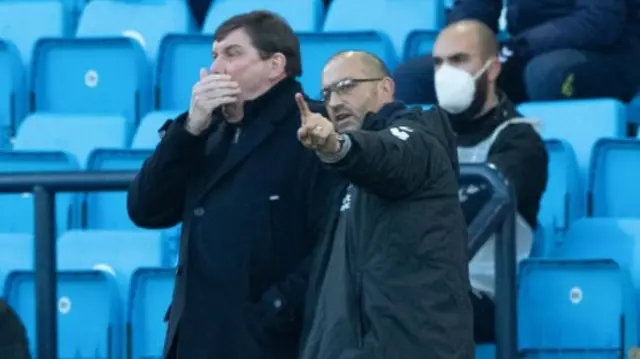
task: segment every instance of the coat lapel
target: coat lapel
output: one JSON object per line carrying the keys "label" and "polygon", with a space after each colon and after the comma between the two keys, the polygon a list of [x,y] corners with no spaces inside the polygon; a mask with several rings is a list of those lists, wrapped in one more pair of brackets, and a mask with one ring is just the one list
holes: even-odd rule
{"label": "coat lapel", "polygon": [[248,158],[250,154],[254,151],[265,141],[269,138],[274,129],[273,124],[267,119],[261,118],[257,118],[250,128],[239,135],[238,144],[232,144],[227,157],[222,163],[220,168],[214,174],[206,183],[198,198],[202,198],[222,179]]}

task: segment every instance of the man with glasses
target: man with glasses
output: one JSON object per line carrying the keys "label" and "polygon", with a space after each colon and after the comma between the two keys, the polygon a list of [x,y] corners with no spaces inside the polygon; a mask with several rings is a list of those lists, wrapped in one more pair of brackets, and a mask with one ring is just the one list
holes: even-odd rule
{"label": "man with glasses", "polygon": [[329,119],[310,110],[301,94],[296,95],[302,122],[298,134],[299,140],[316,154],[327,167],[349,180],[350,185],[342,196],[342,205],[331,215],[324,236],[316,249],[309,281],[302,359],[471,359],[474,354],[472,310],[468,294],[470,289],[467,266],[467,231],[458,196],[458,163],[454,136],[445,113],[438,110],[409,109],[394,100],[394,83],[381,60],[369,53],[351,51],[338,54],[329,61],[323,72],[323,94]]}

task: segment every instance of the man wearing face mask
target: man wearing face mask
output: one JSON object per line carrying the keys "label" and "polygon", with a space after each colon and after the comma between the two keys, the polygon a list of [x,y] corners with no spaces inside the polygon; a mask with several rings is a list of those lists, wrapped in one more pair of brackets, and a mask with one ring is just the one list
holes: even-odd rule
{"label": "man wearing face mask", "polygon": [[381,60],[366,52],[349,51],[334,56],[325,66],[322,77],[323,95],[330,120],[309,109],[302,97],[298,97],[302,123],[297,136],[305,146],[315,152],[328,168],[349,180],[350,184],[342,193],[342,204],[328,216],[327,228],[313,258],[307,301],[302,359],[471,359],[474,354],[472,314],[467,264],[467,230],[458,197],[458,166],[454,135],[444,112],[437,108],[426,112],[419,108],[411,109],[394,100],[394,83]]}
{"label": "man wearing face mask", "polygon": [[164,136],[131,185],[128,196],[128,213],[137,226],[153,229],[173,227],[182,221],[180,254],[172,303],[165,318],[169,322],[163,358],[196,359],[293,359],[297,357],[307,274],[306,261],[316,243],[326,204],[330,202],[334,176],[323,169],[320,161],[296,140],[300,117],[294,96],[303,90],[295,78],[302,73],[298,39],[285,21],[273,13],[257,11],[236,16],[223,23],[215,32],[213,46],[213,62],[209,70],[200,70],[200,80],[193,86],[190,110],[163,127]]}
{"label": "man wearing face mask", "polygon": [[[522,118],[506,95],[497,89],[496,80],[501,72],[496,40],[491,30],[481,23],[474,21],[463,21],[451,25],[442,31],[435,42],[433,54],[436,69],[435,86],[439,107],[448,112],[452,127],[457,136],[459,163],[491,163],[505,176],[516,193],[518,209],[516,232],[517,260],[527,259],[531,251],[540,203],[547,181],[548,156],[541,138],[535,129],[535,122]],[[477,343],[491,343],[495,341],[493,296],[495,272],[494,259],[494,242],[491,238],[479,251],[470,262],[470,279],[474,291],[471,298],[474,306],[475,339]],[[468,185],[460,189],[465,216],[469,224],[490,196],[489,189]]]}
{"label": "man wearing face mask", "polygon": [[[508,34],[502,33],[500,56],[503,63],[502,74],[498,80],[499,85],[514,102],[596,98],[616,98],[625,102],[635,98],[640,88],[640,66],[636,65],[640,54],[640,0],[455,0],[448,15],[450,23],[465,20],[475,20],[483,23],[491,29],[494,35],[499,34],[499,19],[504,12]],[[409,59],[397,67],[394,78],[398,84],[398,98],[408,103],[435,104],[436,95],[432,85],[434,73],[432,57],[427,54]]]}

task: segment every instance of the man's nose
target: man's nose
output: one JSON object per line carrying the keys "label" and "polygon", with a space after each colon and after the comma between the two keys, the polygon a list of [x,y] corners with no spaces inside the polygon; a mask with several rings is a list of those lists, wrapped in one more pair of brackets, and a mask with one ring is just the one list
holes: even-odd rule
{"label": "man's nose", "polygon": [[210,72],[213,73],[220,74],[224,73],[224,67],[222,61],[216,61],[213,61],[210,66]]}
{"label": "man's nose", "polygon": [[330,92],[329,97],[327,103],[327,105],[333,108],[341,104],[341,101],[340,96],[338,96],[334,91]]}

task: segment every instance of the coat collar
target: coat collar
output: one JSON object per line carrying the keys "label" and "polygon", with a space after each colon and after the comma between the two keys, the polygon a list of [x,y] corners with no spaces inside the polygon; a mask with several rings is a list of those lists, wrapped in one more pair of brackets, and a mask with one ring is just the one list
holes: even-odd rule
{"label": "coat collar", "polygon": [[244,117],[242,122],[237,125],[228,123],[223,121],[210,136],[211,149],[217,146],[230,146],[222,139],[226,135],[234,136],[238,143],[229,145],[234,146],[221,166],[207,182],[203,188],[201,196],[206,195],[217,183],[241,164],[270,136],[276,127],[284,121],[290,118],[289,114],[296,109],[295,94],[302,91],[301,85],[294,78],[286,78],[274,86],[263,95],[244,104]]}

